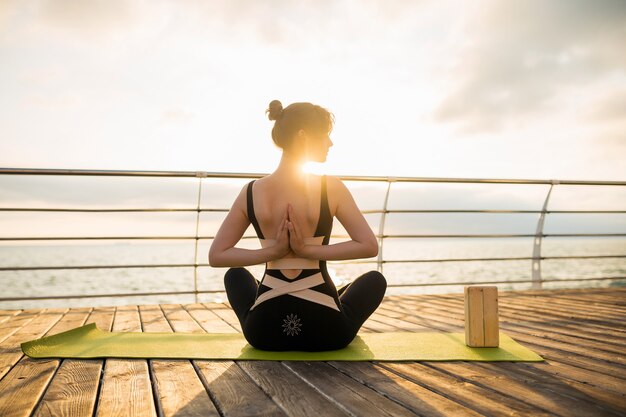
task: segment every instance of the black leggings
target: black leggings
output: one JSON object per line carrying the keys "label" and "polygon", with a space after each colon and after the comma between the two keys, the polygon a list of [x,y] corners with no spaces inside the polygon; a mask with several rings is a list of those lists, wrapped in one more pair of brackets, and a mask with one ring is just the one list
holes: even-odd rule
{"label": "black leggings", "polygon": [[383,274],[374,270],[366,272],[350,283],[337,290],[343,312],[339,312],[326,307],[290,296],[284,301],[298,307],[298,314],[320,323],[315,325],[315,331],[308,334],[303,338],[289,338],[269,331],[267,323],[280,318],[268,309],[262,310],[258,307],[254,310],[255,314],[250,314],[250,308],[254,303],[260,282],[244,267],[229,268],[224,277],[224,284],[228,299],[241,324],[244,335],[252,346],[266,350],[295,350],[314,351],[340,349],[346,346],[353,340],[361,326],[380,304],[386,291],[387,284]]}

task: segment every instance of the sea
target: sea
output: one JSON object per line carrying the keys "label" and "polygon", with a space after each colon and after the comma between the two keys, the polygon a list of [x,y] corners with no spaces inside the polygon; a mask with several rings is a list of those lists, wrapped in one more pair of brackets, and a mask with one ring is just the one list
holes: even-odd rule
{"label": "sea", "polygon": [[[0,270],[0,298],[35,298],[19,300],[0,301],[0,309],[114,306],[156,304],[180,304],[227,301],[222,280],[227,269],[208,266],[208,253],[211,239],[200,239],[197,248],[194,241],[118,241],[104,242],[74,241],[67,244],[0,244],[0,268],[51,266],[100,266],[96,269]],[[327,261],[328,271],[337,287],[348,284],[367,271],[378,270],[386,277],[388,285],[386,295],[462,293],[465,285],[495,281],[499,291],[531,289],[531,283],[515,283],[511,281],[532,280],[532,260],[467,260],[474,258],[532,257],[534,239],[525,237],[497,238],[386,238],[383,242],[382,251],[384,263],[379,265],[376,258],[341,261]],[[543,289],[566,288],[612,287],[626,286],[626,237],[543,237],[541,244],[541,258],[540,269]],[[201,294],[120,296],[114,294],[195,291]],[[258,280],[262,279],[265,264],[245,266]],[[257,239],[244,239],[236,246],[251,249],[260,247]],[[197,264],[198,267],[163,267],[137,266],[157,264]],[[575,256],[589,257],[596,255],[605,256],[597,258],[549,259],[550,257]],[[50,296],[77,296],[73,298],[51,299],[35,299]],[[338,243],[347,239],[332,238],[330,244]],[[615,279],[596,279],[610,276]],[[125,266],[112,268],[106,266]]]}

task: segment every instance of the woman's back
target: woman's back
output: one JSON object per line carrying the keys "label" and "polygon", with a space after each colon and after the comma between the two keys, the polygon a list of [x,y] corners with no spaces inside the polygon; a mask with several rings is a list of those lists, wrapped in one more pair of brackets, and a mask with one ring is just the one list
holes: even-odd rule
{"label": "woman's back", "polygon": [[[265,239],[273,239],[276,235],[289,202],[294,209],[295,220],[299,223],[303,237],[313,237],[321,214],[322,201],[322,176],[308,174],[303,177],[303,181],[298,182],[271,174],[255,181],[252,189],[254,210],[258,224]],[[332,193],[331,181],[333,177],[327,176],[327,193],[328,205],[332,218],[334,215],[333,204],[334,200]]]}

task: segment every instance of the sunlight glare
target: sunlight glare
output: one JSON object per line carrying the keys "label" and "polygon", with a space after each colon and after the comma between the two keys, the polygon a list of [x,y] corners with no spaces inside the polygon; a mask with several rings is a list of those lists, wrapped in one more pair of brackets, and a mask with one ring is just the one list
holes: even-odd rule
{"label": "sunlight glare", "polygon": [[327,174],[326,166],[322,163],[307,161],[302,166],[303,173],[304,172],[319,175]]}

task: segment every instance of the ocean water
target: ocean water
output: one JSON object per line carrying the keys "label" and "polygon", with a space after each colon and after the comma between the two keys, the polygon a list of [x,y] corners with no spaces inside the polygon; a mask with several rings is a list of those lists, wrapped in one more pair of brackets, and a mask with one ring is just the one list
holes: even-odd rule
{"label": "ocean water", "polygon": [[[162,267],[67,270],[0,271],[1,297],[39,297],[55,295],[83,295],[174,291],[216,291],[209,294],[167,295],[4,301],[0,301],[0,309],[126,305],[168,303],[218,302],[226,300],[223,285],[223,277],[227,268],[209,268],[207,256],[211,240],[199,240],[197,258],[199,266],[194,277],[194,267]],[[193,241],[162,241],[146,242],[130,241],[110,241],[105,244],[82,241],[60,245],[0,245],[0,267],[70,266],[89,265],[194,264],[195,248]],[[463,285],[484,281],[502,281],[497,286],[501,291],[530,289],[531,283],[511,283],[507,281],[532,279],[531,260],[511,260],[507,261],[442,261],[432,262],[386,263],[381,267],[389,286],[386,294],[458,293],[463,291]],[[425,238],[399,239],[389,238],[384,240],[383,253],[385,261],[402,260],[424,260],[462,258],[532,257],[533,238]],[[542,278],[552,280],[576,278],[581,280],[543,283],[543,288],[605,287],[626,285],[626,258],[587,259],[541,260]],[[542,256],[626,255],[626,237],[545,237],[542,243]],[[358,263],[347,261],[327,261],[327,268],[337,287],[347,284],[366,271],[378,269],[375,258],[354,261],[375,261],[370,263]],[[243,239],[237,246],[251,249],[260,247],[257,239]],[[265,265],[247,266],[256,279],[261,279]],[[614,280],[584,280],[599,277],[622,277]],[[347,240],[332,238],[330,244]],[[453,282],[464,283],[460,285],[444,285]],[[406,284],[416,285],[412,286],[393,287]]]}

